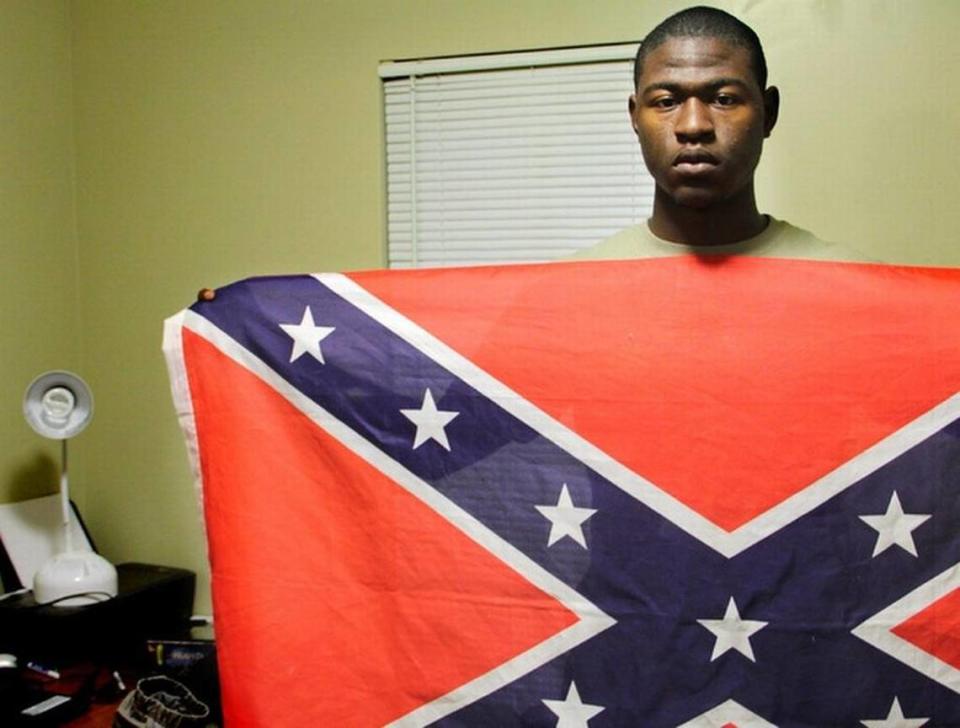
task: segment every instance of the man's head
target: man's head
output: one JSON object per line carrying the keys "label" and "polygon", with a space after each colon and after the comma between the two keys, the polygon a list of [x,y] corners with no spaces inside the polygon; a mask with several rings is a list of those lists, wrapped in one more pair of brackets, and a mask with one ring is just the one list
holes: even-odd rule
{"label": "man's head", "polygon": [[657,202],[662,210],[670,206],[713,210],[730,209],[737,214],[758,216],[753,195],[753,176],[766,138],[776,122],[779,98],[776,88],[765,89],[766,67],[762,49],[755,33],[742,22],[720,10],[699,7],[685,10],[663,21],[642,43],[635,64],[636,93],[630,97],[630,115],[648,168],[657,183]]}
{"label": "man's head", "polygon": [[731,45],[744,48],[749,52],[751,68],[758,85],[761,89],[766,89],[767,73],[766,60],[760,40],[752,29],[734,16],[719,9],[701,6],[686,9],[667,18],[654,28],[643,40],[636,55],[634,65],[634,85],[638,86],[646,57],[668,40],[674,38],[715,38],[724,40]]}

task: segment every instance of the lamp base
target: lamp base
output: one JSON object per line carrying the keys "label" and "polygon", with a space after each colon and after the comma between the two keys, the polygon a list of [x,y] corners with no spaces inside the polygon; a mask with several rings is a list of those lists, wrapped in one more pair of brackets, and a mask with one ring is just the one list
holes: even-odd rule
{"label": "lamp base", "polygon": [[55,555],[46,561],[36,573],[34,579],[34,599],[39,604],[49,604],[60,607],[71,607],[88,605],[115,597],[118,593],[117,572],[113,565],[105,559],[92,551],[75,551]]}

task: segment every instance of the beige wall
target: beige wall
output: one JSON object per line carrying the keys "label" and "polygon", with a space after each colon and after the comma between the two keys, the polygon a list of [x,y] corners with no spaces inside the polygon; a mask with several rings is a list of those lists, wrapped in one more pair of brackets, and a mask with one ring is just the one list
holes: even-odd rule
{"label": "beige wall", "polygon": [[[4,355],[0,496],[9,497],[43,446],[19,424],[18,399],[33,369],[79,361],[97,396],[97,417],[74,449],[82,467],[74,478],[91,527],[108,557],[203,568],[202,538],[185,453],[173,415],[159,345],[162,319],[190,302],[197,290],[253,274],[363,268],[383,264],[384,196],[379,60],[620,41],[639,38],[657,19],[687,3],[626,0],[488,0],[477,2],[426,0],[90,0],[38,3],[24,1],[0,11],[0,28],[9,36],[30,16],[40,51],[23,38],[13,62],[31,66],[30,77],[2,68],[4,100],[23,91],[60,120],[40,129],[25,119],[16,129],[31,136],[32,154],[5,136],[0,142],[37,182],[36,189],[10,191],[23,222],[2,220],[4,275],[16,270],[14,286],[0,291],[5,312],[24,312],[2,325],[19,337],[32,333],[27,349]],[[960,4],[946,1],[839,0],[747,0],[724,4],[756,27],[768,49],[771,78],[784,92],[783,114],[761,169],[759,193],[762,208],[893,261],[960,264],[953,238],[960,216],[952,197],[954,141],[960,128],[956,107],[960,54],[951,35],[960,20]],[[73,251],[69,106],[70,79],[73,83],[79,271],[60,253]],[[82,326],[64,323],[61,314],[75,316],[77,296]],[[197,608],[210,607],[205,588]]]}
{"label": "beige wall", "polygon": [[[85,372],[79,355],[77,261],[74,204],[74,156],[70,51],[70,20],[66,1],[4,0],[0,5],[0,501],[11,501],[56,492],[59,446],[36,435],[25,423],[21,411],[23,391],[34,376],[49,369],[69,367]],[[81,435],[77,443],[80,451],[86,435]]]}

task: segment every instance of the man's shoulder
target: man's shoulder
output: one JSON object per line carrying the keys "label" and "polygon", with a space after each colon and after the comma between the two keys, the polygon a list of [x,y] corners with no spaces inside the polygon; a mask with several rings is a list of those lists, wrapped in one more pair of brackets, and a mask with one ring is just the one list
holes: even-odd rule
{"label": "man's shoulder", "polygon": [[856,248],[845,244],[824,240],[808,230],[793,225],[788,222],[771,218],[771,222],[768,228],[769,235],[755,245],[747,254],[763,257],[856,262],[873,262],[872,258]]}
{"label": "man's shoulder", "polygon": [[575,260],[631,259],[685,255],[745,255],[764,257],[861,262],[871,262],[871,258],[853,247],[823,240],[809,231],[770,216],[768,227],[758,235],[750,239],[727,245],[713,246],[693,246],[664,241],[653,235],[645,223],[631,226],[569,257]]}

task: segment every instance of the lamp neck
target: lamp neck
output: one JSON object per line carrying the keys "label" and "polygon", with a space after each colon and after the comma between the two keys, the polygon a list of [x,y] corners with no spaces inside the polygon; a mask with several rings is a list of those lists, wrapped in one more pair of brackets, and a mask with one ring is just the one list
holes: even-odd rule
{"label": "lamp neck", "polygon": [[73,552],[72,531],[70,523],[70,505],[68,471],[68,455],[67,438],[61,441],[61,458],[62,464],[60,482],[60,492],[63,530],[64,536],[63,540],[65,553]]}

